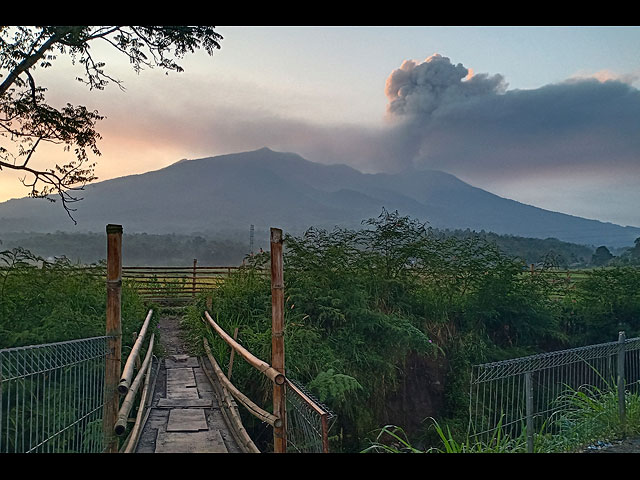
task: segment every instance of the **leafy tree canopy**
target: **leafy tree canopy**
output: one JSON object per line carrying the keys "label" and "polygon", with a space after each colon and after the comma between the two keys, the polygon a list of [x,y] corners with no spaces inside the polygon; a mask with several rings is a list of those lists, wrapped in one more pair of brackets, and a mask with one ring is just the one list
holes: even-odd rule
{"label": "leafy tree canopy", "polygon": [[[146,68],[158,67],[170,71],[184,71],[177,61],[186,55],[202,48],[210,55],[219,48],[222,37],[209,26],[0,26],[0,168],[24,172],[23,184],[30,189],[29,196],[56,201],[50,195],[58,196],[67,212],[73,211],[68,204],[79,200],[74,193],[96,178],[94,174],[95,163],[90,163],[89,154],[100,155],[96,142],[101,138],[95,126],[103,117],[96,111],[91,111],[84,106],[67,105],[57,109],[48,104],[45,98],[46,89],[37,83],[34,73],[37,69],[50,68],[54,63],[57,55],[68,55],[84,68],[82,77],[76,78],[91,90],[102,89],[112,81],[122,88],[121,81],[110,76],[104,69],[105,63],[94,56],[91,46],[98,42],[105,42],[128,59],[137,73]],[[57,144],[74,153],[68,163],[45,169],[33,168],[33,160],[37,147],[45,143]]]}

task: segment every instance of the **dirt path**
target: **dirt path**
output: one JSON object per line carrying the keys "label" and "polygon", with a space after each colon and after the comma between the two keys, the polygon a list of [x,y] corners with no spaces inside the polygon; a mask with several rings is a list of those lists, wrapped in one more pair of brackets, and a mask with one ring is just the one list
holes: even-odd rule
{"label": "dirt path", "polygon": [[163,347],[165,356],[188,353],[188,347],[180,327],[180,316],[176,315],[163,315],[160,319],[157,328],[159,332],[159,340]]}

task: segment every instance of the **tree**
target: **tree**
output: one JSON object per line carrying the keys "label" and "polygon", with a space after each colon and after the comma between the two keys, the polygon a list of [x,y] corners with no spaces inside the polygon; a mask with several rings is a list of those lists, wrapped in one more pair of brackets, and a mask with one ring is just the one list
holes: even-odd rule
{"label": "tree", "polygon": [[591,259],[592,264],[597,266],[601,266],[605,265],[614,257],[606,246],[599,246],[595,252],[592,256],[592,261]]}
{"label": "tree", "polygon": [[[97,42],[105,42],[129,59],[135,71],[139,73],[144,68],[158,67],[168,71],[182,72],[183,68],[176,61],[202,47],[211,56],[222,38],[211,26],[40,26],[36,27],[16,26],[0,26],[0,171],[6,169],[24,172],[23,184],[31,190],[28,196],[56,201],[51,195],[57,196],[73,221],[70,204],[82,199],[75,196],[75,192],[83,189],[86,184],[96,179],[94,172],[95,163],[90,163],[89,154],[101,155],[96,142],[101,138],[95,126],[103,117],[96,111],[91,111],[84,106],[67,105],[60,110],[48,105],[45,99],[45,88],[37,84],[34,73],[37,68],[50,68],[58,55],[68,55],[83,68],[83,75],[76,79],[91,89],[101,90],[112,81],[122,89],[122,83],[104,71],[105,63],[95,57],[89,47]],[[68,163],[45,169],[37,169],[32,166],[37,147],[45,143],[62,145],[65,151],[74,150]]]}

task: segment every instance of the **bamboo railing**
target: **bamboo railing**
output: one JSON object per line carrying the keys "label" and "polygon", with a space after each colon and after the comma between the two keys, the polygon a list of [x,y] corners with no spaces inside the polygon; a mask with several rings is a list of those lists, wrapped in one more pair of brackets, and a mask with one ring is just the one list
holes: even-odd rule
{"label": "bamboo railing", "polygon": [[[125,396],[119,408],[113,432],[118,436],[124,435],[130,422],[129,415],[133,407],[141,386],[143,386],[135,419],[128,435],[120,451],[126,453],[131,453],[136,447],[142,427],[148,413],[147,398],[149,398],[150,382],[153,352],[155,340],[155,333],[151,334],[144,360],[141,364],[139,355],[154,311],[150,309],[147,315],[126,362],[121,375],[120,382],[117,387],[119,394]],[[134,379],[133,376],[137,364],[138,371]]]}

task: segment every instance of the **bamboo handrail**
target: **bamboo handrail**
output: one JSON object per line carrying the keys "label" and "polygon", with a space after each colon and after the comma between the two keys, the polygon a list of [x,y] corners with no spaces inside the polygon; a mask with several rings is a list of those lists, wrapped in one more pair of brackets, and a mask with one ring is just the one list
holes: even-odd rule
{"label": "bamboo handrail", "polygon": [[153,310],[150,309],[144,322],[140,332],[129,355],[121,376],[120,381],[117,388],[119,393],[125,396],[129,390],[135,366],[135,360],[137,357],[140,350],[149,325]]}
{"label": "bamboo handrail", "polygon": [[141,429],[142,423],[142,417],[145,410],[144,406],[148,395],[151,374],[152,362],[150,362],[146,372],[144,385],[140,401],[140,406],[136,415],[136,419],[124,451],[124,453],[130,453],[136,447]]}
{"label": "bamboo handrail", "polygon": [[270,379],[276,384],[281,385],[285,383],[285,376],[263,361],[256,357],[243,347],[230,336],[214,321],[205,309],[205,316],[208,321],[221,338],[231,347],[242,356],[250,364]]}
{"label": "bamboo handrail", "polygon": [[209,380],[212,386],[220,404],[223,408],[220,411],[224,418],[226,423],[230,428],[232,434],[238,445],[244,453],[260,453],[260,451],[248,434],[243,425],[232,396],[229,393],[228,389],[223,386],[219,382],[215,382],[209,370],[203,362],[203,371]]}
{"label": "bamboo handrail", "polygon": [[128,391],[123,401],[118,414],[118,419],[114,428],[116,435],[121,436],[126,431],[127,419],[134,402],[135,396],[146,371],[152,355],[155,336],[154,332],[150,338],[148,350],[141,368]]}
{"label": "bamboo handrail", "polygon": [[212,354],[206,338],[204,338],[203,341],[205,350],[208,358],[221,384],[241,403],[255,416],[265,422],[273,426],[281,425],[281,420],[277,417],[259,407],[241,392],[229,381],[220,368]]}

